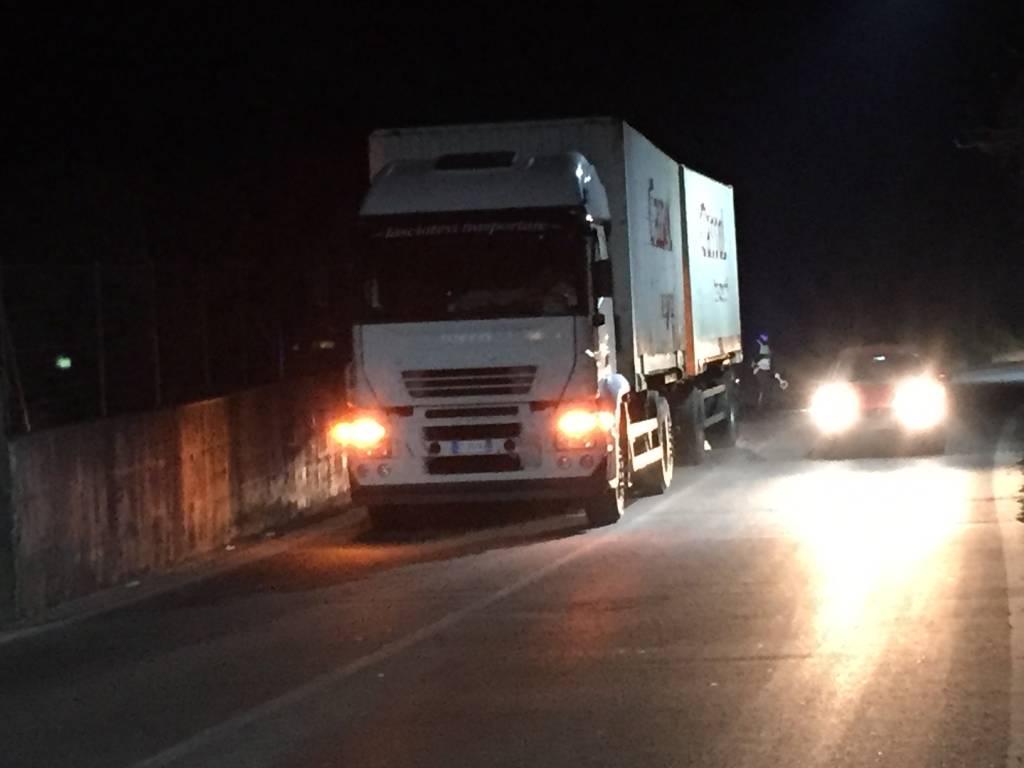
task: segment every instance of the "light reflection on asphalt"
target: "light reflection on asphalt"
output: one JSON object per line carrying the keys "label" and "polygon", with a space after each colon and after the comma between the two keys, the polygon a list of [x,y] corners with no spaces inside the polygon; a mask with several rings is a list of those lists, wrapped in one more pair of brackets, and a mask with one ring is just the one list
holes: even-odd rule
{"label": "light reflection on asphalt", "polygon": [[768,486],[757,505],[776,510],[776,525],[796,542],[810,578],[815,607],[814,628],[818,655],[833,658],[834,674],[841,693],[852,694],[860,682],[870,679],[875,662],[901,624],[923,614],[934,588],[956,575],[955,547],[946,548],[970,514],[972,472],[945,464],[942,459],[911,459],[894,466],[891,462],[873,461],[816,463],[803,474],[781,478]]}

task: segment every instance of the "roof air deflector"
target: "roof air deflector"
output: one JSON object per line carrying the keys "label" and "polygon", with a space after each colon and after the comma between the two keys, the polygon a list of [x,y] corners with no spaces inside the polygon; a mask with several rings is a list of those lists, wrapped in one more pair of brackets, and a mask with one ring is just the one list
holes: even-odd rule
{"label": "roof air deflector", "polygon": [[440,156],[435,163],[435,170],[469,170],[511,167],[515,161],[516,153],[511,151],[503,151],[499,152],[489,152],[458,154],[449,154]]}

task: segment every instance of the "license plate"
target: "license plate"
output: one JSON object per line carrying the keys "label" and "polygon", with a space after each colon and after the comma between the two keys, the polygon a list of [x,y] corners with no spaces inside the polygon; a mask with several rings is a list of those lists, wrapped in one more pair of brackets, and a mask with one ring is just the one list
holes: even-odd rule
{"label": "license plate", "polygon": [[488,454],[493,452],[493,440],[488,439],[484,440],[469,440],[451,441],[449,447],[451,455],[474,454]]}

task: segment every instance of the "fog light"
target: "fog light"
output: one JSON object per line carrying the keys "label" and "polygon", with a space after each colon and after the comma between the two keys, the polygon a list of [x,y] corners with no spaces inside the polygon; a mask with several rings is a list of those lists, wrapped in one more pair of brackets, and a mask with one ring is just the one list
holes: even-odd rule
{"label": "fog light", "polygon": [[581,457],[579,462],[581,467],[585,469],[591,469],[594,465],[594,457],[588,454]]}
{"label": "fog light", "polygon": [[385,464],[382,464],[377,467],[377,472],[380,477],[384,478],[388,477],[391,473],[391,469],[389,465]]}
{"label": "fog light", "polygon": [[557,461],[557,466],[561,469],[567,469],[571,464],[570,458],[565,456],[560,456]]}
{"label": "fog light", "polygon": [[369,468],[363,464],[359,464],[356,470],[357,476],[361,478],[366,478],[369,474]]}
{"label": "fog light", "polygon": [[507,439],[504,443],[504,448],[506,452],[513,453],[516,449],[516,445],[515,441],[511,439]]}
{"label": "fog light", "polygon": [[441,451],[441,447],[440,443],[436,442],[431,442],[428,448],[428,452],[432,455],[438,455]]}
{"label": "fog light", "polygon": [[570,408],[562,412],[557,421],[556,428],[556,447],[563,450],[593,449],[600,438],[605,440],[608,432],[615,426],[615,413],[595,410],[592,405]]}
{"label": "fog light", "polygon": [[337,422],[330,428],[330,435],[335,441],[344,446],[365,450],[375,448],[383,442],[388,433],[383,417],[370,414],[362,414],[350,420]]}

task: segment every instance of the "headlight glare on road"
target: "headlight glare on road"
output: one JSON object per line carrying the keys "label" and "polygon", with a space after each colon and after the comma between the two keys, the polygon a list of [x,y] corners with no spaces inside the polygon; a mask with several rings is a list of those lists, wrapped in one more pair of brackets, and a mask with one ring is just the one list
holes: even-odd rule
{"label": "headlight glare on road", "polygon": [[846,382],[832,382],[822,386],[813,394],[810,410],[813,421],[823,433],[831,435],[838,434],[850,428],[860,417],[860,401],[856,390]]}
{"label": "headlight glare on road", "polygon": [[365,414],[335,423],[330,430],[331,438],[343,446],[364,450],[369,450],[378,446],[383,442],[387,434],[387,430],[380,418]]}
{"label": "headlight glare on road", "polygon": [[913,431],[927,430],[936,427],[945,419],[947,407],[945,386],[929,376],[921,376],[905,380],[897,386],[892,405],[894,414],[904,428]]}

